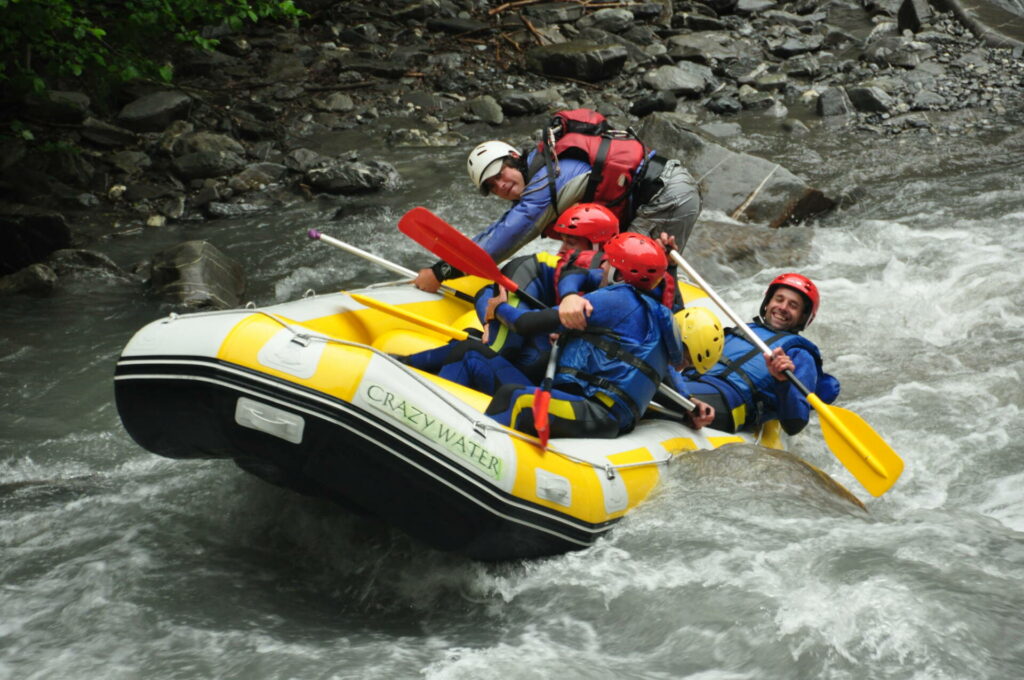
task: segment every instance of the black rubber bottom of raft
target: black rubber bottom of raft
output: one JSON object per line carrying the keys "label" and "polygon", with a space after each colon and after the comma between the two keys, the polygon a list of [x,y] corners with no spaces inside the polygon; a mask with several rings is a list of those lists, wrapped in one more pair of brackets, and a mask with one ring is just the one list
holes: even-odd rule
{"label": "black rubber bottom of raft", "polygon": [[[246,471],[276,485],[308,495],[327,498],[355,512],[381,518],[436,549],[458,552],[478,560],[497,561],[553,555],[587,547],[615,523],[589,524],[504,492],[467,472],[464,468],[397,431],[394,425],[352,405],[254,371],[210,359],[173,357],[174,363],[164,362],[162,357],[136,357],[117,366],[115,386],[116,405],[126,430],[142,448],[169,458],[229,458]],[[235,423],[237,398],[244,396],[304,417],[303,443],[297,444]]]}

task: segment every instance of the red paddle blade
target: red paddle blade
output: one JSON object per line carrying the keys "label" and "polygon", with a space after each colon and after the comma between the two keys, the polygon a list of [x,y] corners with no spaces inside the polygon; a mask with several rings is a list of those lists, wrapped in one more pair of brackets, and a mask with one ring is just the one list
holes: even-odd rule
{"label": "red paddle blade", "polygon": [[467,273],[499,283],[508,290],[517,291],[518,287],[513,281],[503,274],[488,253],[477,244],[426,208],[419,206],[408,211],[399,221],[398,226],[400,231],[446,262]]}
{"label": "red paddle blade", "polygon": [[550,434],[550,427],[548,410],[551,396],[550,392],[538,387],[535,392],[534,397],[533,409],[534,425],[543,448],[547,447]]}

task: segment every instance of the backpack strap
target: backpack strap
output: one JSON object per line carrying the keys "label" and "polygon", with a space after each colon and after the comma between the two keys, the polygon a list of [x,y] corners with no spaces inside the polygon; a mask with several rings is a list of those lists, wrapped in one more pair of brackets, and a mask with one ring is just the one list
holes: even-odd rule
{"label": "backpack strap", "polygon": [[608,154],[611,144],[611,138],[607,136],[602,136],[590,173],[583,197],[582,202],[592,202],[597,188],[603,180],[603,173]]}

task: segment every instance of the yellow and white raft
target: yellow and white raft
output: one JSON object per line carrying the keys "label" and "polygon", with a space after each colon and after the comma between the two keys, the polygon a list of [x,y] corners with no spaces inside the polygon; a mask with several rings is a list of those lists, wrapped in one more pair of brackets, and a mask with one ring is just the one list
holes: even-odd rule
{"label": "yellow and white raft", "polygon": [[[678,453],[756,439],[706,429],[696,432],[673,420],[649,418],[618,439],[553,439],[544,451],[536,438],[501,426],[483,413],[491,397],[407,366],[391,357],[437,346],[448,339],[428,329],[358,303],[348,293],[334,293],[263,308],[169,316],[145,326],[129,341],[116,367],[115,386],[117,406],[126,430],[142,447],[171,458],[227,458],[266,481],[307,494],[326,497],[355,510],[381,518],[432,546],[484,560],[503,560],[556,554],[589,546],[653,492],[666,464]],[[457,328],[479,325],[469,303],[423,292],[405,283],[364,289],[358,293]],[[473,293],[484,281],[468,277],[449,283]],[[699,291],[685,286],[688,304],[703,304]],[[761,436],[760,444],[781,448],[778,436]]]}

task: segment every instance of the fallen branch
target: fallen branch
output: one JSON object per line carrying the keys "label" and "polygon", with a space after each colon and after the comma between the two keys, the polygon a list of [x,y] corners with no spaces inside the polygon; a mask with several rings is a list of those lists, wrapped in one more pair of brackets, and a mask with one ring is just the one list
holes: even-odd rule
{"label": "fallen branch", "polygon": [[761,182],[750,194],[745,200],[730,216],[733,219],[738,219],[742,215],[749,205],[761,191],[768,180],[781,165],[776,164]]}
{"label": "fallen branch", "polygon": [[539,46],[543,46],[545,43],[545,38],[536,28],[529,19],[527,19],[524,15],[520,15],[520,18],[527,28],[533,35]]}

